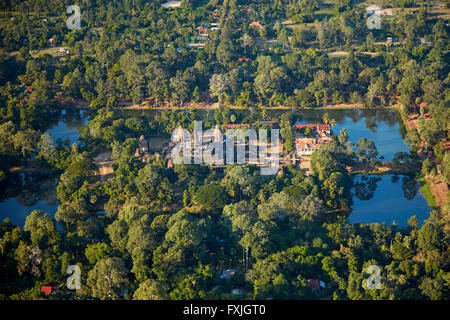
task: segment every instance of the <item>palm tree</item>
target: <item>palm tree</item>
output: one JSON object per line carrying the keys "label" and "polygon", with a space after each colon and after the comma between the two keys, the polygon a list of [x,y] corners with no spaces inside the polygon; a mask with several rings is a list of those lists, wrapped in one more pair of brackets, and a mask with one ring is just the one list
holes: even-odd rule
{"label": "palm tree", "polygon": [[330,126],[332,127],[336,126],[336,122],[335,119],[332,118],[330,121]]}
{"label": "palm tree", "polygon": [[330,119],[328,113],[325,113],[322,117],[322,121],[326,124],[329,124],[330,123]]}
{"label": "palm tree", "polygon": [[266,109],[261,109],[261,118],[264,120],[268,119],[269,117],[268,113]]}

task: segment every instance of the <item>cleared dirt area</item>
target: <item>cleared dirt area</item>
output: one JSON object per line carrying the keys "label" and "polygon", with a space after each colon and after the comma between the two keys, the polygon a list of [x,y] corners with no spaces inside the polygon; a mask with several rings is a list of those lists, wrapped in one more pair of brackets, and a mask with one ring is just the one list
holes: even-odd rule
{"label": "cleared dirt area", "polygon": [[310,157],[308,157],[302,156],[300,160],[299,165],[300,170],[305,171],[305,172],[307,175],[310,174],[310,163],[311,165]]}
{"label": "cleared dirt area", "polygon": [[98,173],[95,175],[99,175],[102,182],[107,180],[110,176],[114,174],[114,171],[112,167],[113,162],[111,159],[111,152],[102,152],[93,159],[98,168]]}
{"label": "cleared dirt area", "polygon": [[437,206],[440,206],[448,202],[448,193],[449,191],[447,183],[445,183],[440,175],[438,175],[434,177],[428,176],[426,176],[426,180],[430,188],[430,190],[434,197]]}

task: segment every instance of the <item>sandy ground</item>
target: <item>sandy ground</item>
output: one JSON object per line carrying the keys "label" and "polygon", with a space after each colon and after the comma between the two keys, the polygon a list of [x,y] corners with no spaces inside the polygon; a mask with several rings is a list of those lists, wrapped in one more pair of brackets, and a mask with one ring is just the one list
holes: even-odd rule
{"label": "sandy ground", "polygon": [[432,193],[435,199],[436,203],[436,205],[440,206],[448,202],[448,193],[449,191],[447,183],[445,183],[440,175],[438,175],[434,177],[428,176],[425,178],[429,185],[431,193]]}
{"label": "sandy ground", "polygon": [[93,159],[98,168],[98,174],[95,175],[100,175],[100,178],[102,182],[106,180],[107,180],[108,176],[112,175],[114,172],[112,165],[113,161],[111,161],[111,152],[102,152]]}
{"label": "sandy ground", "polygon": [[419,114],[410,114],[407,120],[406,121],[407,126],[410,128],[417,128]]}
{"label": "sandy ground", "polygon": [[304,171],[307,175],[310,174],[310,157],[308,157],[302,156],[299,163],[299,168]]}

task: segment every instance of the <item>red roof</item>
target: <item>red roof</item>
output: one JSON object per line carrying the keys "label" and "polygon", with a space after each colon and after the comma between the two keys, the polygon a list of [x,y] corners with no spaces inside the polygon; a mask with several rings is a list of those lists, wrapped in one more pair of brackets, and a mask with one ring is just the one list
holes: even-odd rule
{"label": "red roof", "polygon": [[319,128],[320,131],[330,131],[330,126],[327,124],[297,124],[296,127],[296,129],[301,129],[306,127],[313,128]]}
{"label": "red roof", "polygon": [[251,27],[255,27],[262,28],[262,25],[257,21],[252,22],[249,26]]}
{"label": "red roof", "polygon": [[446,150],[450,150],[450,142],[446,142],[443,146],[444,149]]}
{"label": "red roof", "polygon": [[26,89],[30,94],[33,90],[31,86],[27,86]]}
{"label": "red roof", "polygon": [[202,35],[208,35],[208,30],[206,28],[200,27],[199,29],[198,27],[199,34]]}
{"label": "red roof", "polygon": [[426,102],[422,102],[422,104],[421,102],[419,106],[422,108],[427,107],[427,103]]}
{"label": "red roof", "polygon": [[307,280],[308,286],[310,286],[312,289],[316,290],[320,289],[320,281],[317,279],[309,279]]}
{"label": "red roof", "polygon": [[250,128],[250,124],[224,124],[224,127],[227,128],[232,128],[245,127]]}
{"label": "red roof", "polygon": [[42,286],[41,289],[41,291],[45,293],[47,295],[51,293],[52,291],[52,286]]}
{"label": "red roof", "polygon": [[298,149],[302,149],[306,148],[311,149],[319,149],[322,143],[322,141],[312,138],[297,138],[296,143],[296,148]]}

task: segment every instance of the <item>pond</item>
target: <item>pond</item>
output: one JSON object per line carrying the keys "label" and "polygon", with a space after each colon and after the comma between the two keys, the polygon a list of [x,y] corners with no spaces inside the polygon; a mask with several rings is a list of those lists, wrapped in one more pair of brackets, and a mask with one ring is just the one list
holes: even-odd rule
{"label": "pond", "polygon": [[[0,188],[2,192],[0,196],[0,221],[9,216],[12,223],[18,226],[23,227],[26,217],[34,210],[41,210],[52,215],[56,213],[58,205],[56,195],[56,188],[59,176],[58,174],[48,173],[27,172],[23,173],[14,174],[1,184]],[[88,112],[84,110],[58,110],[48,122],[48,129],[46,132],[50,133],[55,140],[60,139],[64,140],[68,139],[71,144],[77,142],[79,135],[78,129],[87,124],[88,120]]]}
{"label": "pond", "polygon": [[354,186],[352,191],[353,199],[352,212],[349,217],[349,222],[362,224],[371,223],[385,223],[390,226],[393,222],[400,227],[407,227],[407,221],[411,216],[416,215],[421,226],[426,218],[427,219],[431,210],[425,199],[420,192],[419,184],[414,178],[406,175],[358,175],[353,178]]}
{"label": "pond", "polygon": [[11,220],[12,223],[18,226],[23,227],[26,217],[34,210],[41,210],[48,213],[53,216],[56,213],[58,205],[56,195],[56,188],[59,176],[58,174],[40,173],[19,173],[8,176],[8,179],[2,182],[2,191],[0,206],[0,221],[7,217]]}
{"label": "pond", "polygon": [[69,110],[63,109],[56,114],[54,121],[50,122],[48,130],[46,132],[52,135],[55,140],[60,139],[64,140],[68,139],[71,145],[76,142],[77,142],[79,135],[78,129],[85,125],[87,125],[89,116],[88,112],[85,110]]}
{"label": "pond", "polygon": [[318,110],[305,110],[293,113],[297,121],[304,123],[314,123],[321,122],[322,116],[327,112],[330,119],[335,119],[337,125],[331,129],[338,136],[341,129],[345,128],[349,136],[351,142],[355,143],[362,138],[366,138],[374,141],[379,153],[378,157],[384,157],[384,160],[390,161],[397,152],[410,152],[404,142],[405,130],[401,123],[401,118],[397,111],[385,109],[369,110],[351,110],[347,109],[335,110],[327,110],[322,109]]}

